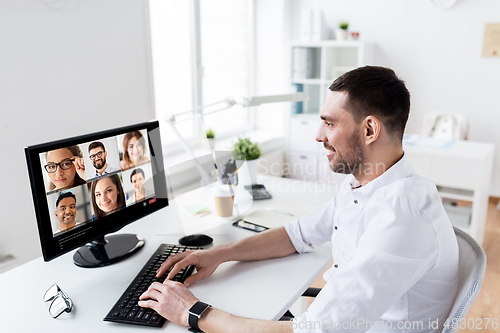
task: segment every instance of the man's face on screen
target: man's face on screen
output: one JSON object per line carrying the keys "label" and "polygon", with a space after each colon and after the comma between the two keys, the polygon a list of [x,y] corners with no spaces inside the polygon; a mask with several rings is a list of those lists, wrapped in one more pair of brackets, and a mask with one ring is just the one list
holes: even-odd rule
{"label": "man's face on screen", "polygon": [[58,205],[55,214],[59,222],[66,225],[70,225],[74,223],[75,222],[76,214],[76,204],[75,199],[71,197],[68,197],[61,200]]}
{"label": "man's face on screen", "polygon": [[98,170],[102,169],[106,164],[107,152],[106,152],[100,147],[99,147],[92,149],[89,153],[92,157],[91,159],[94,167]]}

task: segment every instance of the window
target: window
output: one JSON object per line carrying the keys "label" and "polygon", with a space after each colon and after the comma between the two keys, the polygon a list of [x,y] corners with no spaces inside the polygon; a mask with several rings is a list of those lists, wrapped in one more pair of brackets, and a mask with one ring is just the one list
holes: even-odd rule
{"label": "window", "polygon": [[[231,96],[240,102],[243,97],[249,97],[250,85],[250,70],[251,48],[249,27],[251,27],[249,1],[243,0],[213,0],[209,1],[201,1],[200,15],[201,19],[201,49],[203,68],[202,90],[203,94],[203,104],[210,104]],[[216,135],[221,136],[234,135],[247,126],[249,118],[249,110],[237,104],[229,110],[217,113],[204,117],[204,127],[213,129]]]}
{"label": "window", "polygon": [[[211,104],[232,97],[239,101],[244,97],[250,96],[252,82],[251,65],[253,50],[251,41],[252,23],[252,0],[171,1],[161,0],[150,0],[151,31],[155,85],[156,112],[157,118],[163,120],[165,116],[193,109],[197,99],[199,105]],[[235,106],[228,110],[206,116],[201,123],[198,118],[177,122],[176,127],[186,140],[193,142],[196,137],[200,138],[207,129],[211,128],[219,138],[240,133],[253,127],[248,109]],[[165,144],[173,144],[177,138],[170,127],[165,122],[162,127],[162,138]],[[191,23],[199,10],[199,38],[192,38],[197,31]],[[201,54],[201,69],[192,68],[193,54]],[[225,106],[221,104],[205,110],[205,112]],[[191,78],[201,78],[201,84]],[[194,92],[196,88],[200,90],[196,98]],[[198,42],[191,43],[192,39]]]}
{"label": "window", "polygon": [[[151,31],[155,93],[156,116],[161,121],[162,138],[163,144],[170,143],[178,139],[164,120],[167,115],[182,112],[193,108],[192,89],[192,79],[190,25],[190,1],[183,1],[150,0],[150,11]],[[176,125],[185,138],[193,137],[195,130],[193,121],[183,121]]]}

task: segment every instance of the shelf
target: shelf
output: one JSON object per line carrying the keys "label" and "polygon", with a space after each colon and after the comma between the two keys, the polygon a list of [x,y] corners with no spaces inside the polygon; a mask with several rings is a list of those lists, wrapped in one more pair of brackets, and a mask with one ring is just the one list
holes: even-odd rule
{"label": "shelf", "polygon": [[438,191],[441,198],[447,198],[457,200],[461,200],[466,201],[473,202],[474,198],[474,192],[472,191],[467,190],[455,189],[447,187],[444,187],[438,186]]}

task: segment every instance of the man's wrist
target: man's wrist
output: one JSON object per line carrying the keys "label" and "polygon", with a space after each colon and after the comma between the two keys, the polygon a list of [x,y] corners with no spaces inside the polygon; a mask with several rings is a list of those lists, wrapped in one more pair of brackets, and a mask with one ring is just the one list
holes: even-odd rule
{"label": "man's wrist", "polygon": [[233,249],[232,247],[232,243],[230,244],[221,245],[214,249],[214,250],[218,252],[217,255],[221,262],[222,263],[234,260],[232,257],[232,253]]}
{"label": "man's wrist", "polygon": [[199,301],[196,302],[196,303],[192,305],[190,309],[188,311],[188,322],[189,326],[196,330],[200,331],[200,329],[198,325],[198,322],[206,312],[208,310],[213,306],[210,304]]}
{"label": "man's wrist", "polygon": [[207,318],[211,313],[214,309],[213,307],[209,307],[198,320],[198,327],[204,332],[207,327],[207,321],[211,319],[207,319]]}

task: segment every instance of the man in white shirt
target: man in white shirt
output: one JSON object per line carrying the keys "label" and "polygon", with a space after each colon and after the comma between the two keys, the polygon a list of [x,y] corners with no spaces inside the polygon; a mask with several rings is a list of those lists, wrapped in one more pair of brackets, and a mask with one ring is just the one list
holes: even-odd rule
{"label": "man in white shirt", "polygon": [[[142,295],[139,305],[152,308],[171,321],[188,326],[190,307],[203,305],[186,287],[212,274],[221,262],[259,260],[312,251],[315,247],[331,240],[334,265],[323,276],[326,284],[305,313],[291,322],[274,322],[241,318],[215,308],[206,309],[196,323],[204,332],[367,332],[440,332],[455,296],[458,276],[458,247],[452,227],[442,205],[435,186],[432,182],[416,175],[403,151],[402,138],[410,107],[410,95],[403,82],[388,68],[366,66],[346,73],[333,82],[325,104],[320,113],[321,124],[315,139],[327,149],[326,155],[334,172],[350,174],[336,197],[306,216],[290,222],[283,228],[273,229],[235,243],[215,247],[209,250],[184,253],[169,258],[158,271],[159,277],[174,265],[164,284],[155,283]],[[192,264],[196,265],[197,273],[188,278],[183,285],[169,281],[180,269]]]}
{"label": "man in white shirt", "polygon": [[114,173],[120,170],[120,169],[108,165],[107,160],[107,150],[106,152],[103,142],[95,141],[90,144],[88,148],[89,152],[89,157],[92,163],[96,170],[95,177],[99,177],[108,174]]}

